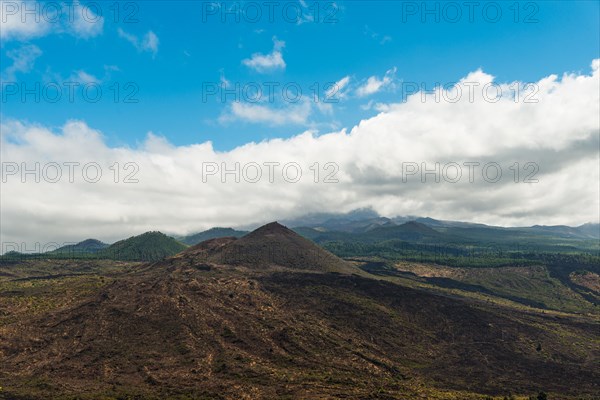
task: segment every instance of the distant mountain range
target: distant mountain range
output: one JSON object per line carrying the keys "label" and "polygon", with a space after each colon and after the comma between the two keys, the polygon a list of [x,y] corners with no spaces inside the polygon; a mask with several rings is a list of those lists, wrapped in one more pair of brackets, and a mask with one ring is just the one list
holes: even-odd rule
{"label": "distant mountain range", "polygon": [[[501,227],[467,222],[438,220],[426,217],[400,217],[390,218],[382,217],[370,209],[361,209],[344,214],[314,214],[295,219],[282,221],[283,225],[291,226],[295,232],[333,251],[341,245],[347,247],[359,243],[387,247],[397,247],[403,243],[408,244],[447,246],[503,247],[519,251],[524,249],[554,252],[577,251],[596,252],[600,251],[600,224],[588,223],[577,227],[561,226]],[[185,236],[171,237],[159,232],[149,232],[123,240],[110,245],[95,239],[87,239],[77,244],[65,246],[47,253],[34,255],[11,252],[4,255],[0,259],[8,259],[34,256],[56,258],[70,257],[81,258],[104,258],[118,260],[156,261],[174,255],[190,246],[212,239],[224,237],[241,238],[248,234],[248,231],[222,227],[216,227],[205,231]],[[336,254],[351,255],[353,252]]]}
{"label": "distant mountain range", "polygon": [[207,240],[216,238],[225,237],[240,237],[246,235],[248,231],[237,230],[230,228],[215,227],[205,231],[190,235],[186,236],[176,237],[179,241],[185,244],[190,245],[194,245]]}
{"label": "distant mountain range", "polygon": [[366,232],[381,227],[387,227],[401,225],[413,221],[434,228],[487,228],[495,231],[526,232],[538,234],[548,234],[568,238],[591,239],[600,239],[600,223],[589,223],[576,227],[571,227],[562,225],[552,226],[537,225],[529,227],[501,227],[469,222],[438,220],[427,217],[410,216],[389,218],[379,216],[376,212],[370,209],[360,209],[344,214],[314,214],[300,218],[280,221],[285,225],[300,228],[312,228],[321,232],[332,231],[358,233]]}

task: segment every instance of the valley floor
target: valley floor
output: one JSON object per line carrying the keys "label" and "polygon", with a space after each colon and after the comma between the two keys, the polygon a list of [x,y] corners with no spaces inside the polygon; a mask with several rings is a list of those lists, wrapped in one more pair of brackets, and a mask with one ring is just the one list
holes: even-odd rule
{"label": "valley floor", "polygon": [[[355,274],[327,273],[280,268],[266,271],[212,263],[197,264],[181,256],[154,264],[106,261],[30,261],[0,266],[0,398],[13,399],[338,399],[501,399],[510,394],[525,399],[545,391],[551,399],[593,399],[600,393],[600,324],[596,312],[575,313],[568,308],[578,306],[575,299],[554,304],[555,310],[537,308],[496,293],[483,294],[423,279],[444,277],[472,285],[487,285],[491,275],[429,265],[397,264],[397,274],[367,273],[357,268]],[[542,270],[533,269],[529,275],[514,284],[544,279]],[[501,271],[496,278],[511,279],[507,271]]]}

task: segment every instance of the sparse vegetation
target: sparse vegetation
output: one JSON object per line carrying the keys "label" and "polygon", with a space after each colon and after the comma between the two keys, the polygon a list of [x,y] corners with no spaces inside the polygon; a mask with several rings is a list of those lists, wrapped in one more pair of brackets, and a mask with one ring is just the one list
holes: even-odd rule
{"label": "sparse vegetation", "polygon": [[[152,263],[93,260],[28,259],[20,262],[4,260],[0,265],[0,348],[3,359],[0,374],[4,394],[13,399],[236,399],[248,394],[253,398],[395,398],[524,400],[530,398],[591,399],[600,376],[592,367],[600,355],[597,314],[577,314],[574,299],[581,294],[564,283],[574,270],[593,269],[591,256],[537,254],[530,266],[493,268],[445,266],[360,257],[344,262],[280,226],[271,226],[244,240],[219,239],[186,249],[175,257]],[[515,305],[526,300],[556,308],[520,308]],[[297,258],[307,254],[314,258]]]}

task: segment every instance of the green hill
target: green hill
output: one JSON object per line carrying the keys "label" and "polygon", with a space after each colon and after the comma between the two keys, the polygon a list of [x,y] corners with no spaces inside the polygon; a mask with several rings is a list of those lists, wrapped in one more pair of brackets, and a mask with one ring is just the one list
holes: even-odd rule
{"label": "green hill", "polygon": [[119,241],[104,249],[96,253],[97,258],[106,258],[115,260],[130,261],[157,261],[176,254],[187,248],[187,246],[171,237],[159,232],[153,231]]}
{"label": "green hill", "polygon": [[75,256],[85,254],[96,253],[110,246],[105,243],[95,239],[87,239],[76,244],[63,246],[53,251],[49,252],[49,254],[64,255]]}

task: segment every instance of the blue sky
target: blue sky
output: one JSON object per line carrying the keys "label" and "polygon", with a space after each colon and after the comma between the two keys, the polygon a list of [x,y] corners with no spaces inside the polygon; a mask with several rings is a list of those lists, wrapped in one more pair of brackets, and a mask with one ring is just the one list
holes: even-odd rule
{"label": "blue sky", "polygon": [[[371,1],[261,1],[227,2],[167,1],[27,2],[0,0],[0,152],[2,175],[0,236],[7,242],[77,241],[90,236],[109,242],[150,230],[186,235],[216,226],[251,226],[317,212],[345,212],[368,207],[385,217],[416,216],[511,226],[567,224],[573,226],[600,221],[599,155],[600,127],[600,6],[598,1],[453,2]],[[487,174],[490,164],[497,173],[492,180]],[[90,163],[101,173],[88,175]],[[58,169],[56,180],[44,174]],[[79,165],[73,176],[67,165]]]}
{"label": "blue sky", "polygon": [[[422,2],[361,1],[320,2],[316,5],[308,1],[287,6],[289,19],[282,16],[286,2],[279,2],[269,22],[267,2],[229,2],[207,3],[184,1],[169,2],[159,1],[121,2],[118,16],[113,2],[91,2],[87,12],[101,10],[102,26],[88,30],[53,26],[38,34],[17,34],[3,33],[1,57],[3,80],[2,116],[57,127],[72,119],[83,120],[104,134],[109,144],[134,146],[143,141],[148,132],[163,136],[176,146],[212,141],[216,150],[228,150],[245,143],[277,137],[289,137],[309,129],[323,133],[350,127],[379,112],[375,104],[402,101],[404,82],[423,83],[429,90],[437,83],[451,83],[480,68],[500,82],[534,81],[551,74],[588,71],[591,60],[599,56],[599,2],[481,2],[470,21],[468,8],[458,2],[462,16],[454,23],[455,9],[443,2],[432,2],[425,5],[435,13],[423,15]],[[22,102],[18,92],[8,94],[6,85],[16,83],[22,88],[56,81],[62,88],[63,100],[56,103],[28,101]],[[102,98],[94,103],[85,100],[77,89],[74,101],[68,101],[64,82],[73,81],[94,82],[102,88]],[[17,51],[26,46],[35,46],[38,55],[24,69],[11,70]],[[329,84],[349,82],[332,98],[338,102],[328,104],[316,103],[312,95],[317,89],[322,98]],[[208,91],[225,81],[234,88],[239,85],[240,91],[223,98]],[[283,99],[282,85],[302,88],[300,100],[294,104]],[[252,103],[242,90],[252,90],[256,84],[264,90],[260,101]],[[278,83],[272,101],[266,99],[269,83]],[[224,14],[224,9],[242,9],[238,23],[234,14]],[[251,62],[264,56],[271,67]],[[133,93],[136,103],[124,103],[124,96]],[[294,22],[293,15],[302,9],[302,21]],[[116,84],[120,88],[120,101],[114,101]],[[260,18],[253,17],[257,8],[263,13]],[[319,21],[315,20],[315,8],[320,9]],[[494,23],[496,9],[503,14]],[[127,14],[133,16],[131,21],[124,21]]]}

